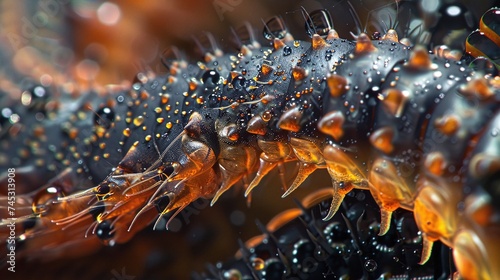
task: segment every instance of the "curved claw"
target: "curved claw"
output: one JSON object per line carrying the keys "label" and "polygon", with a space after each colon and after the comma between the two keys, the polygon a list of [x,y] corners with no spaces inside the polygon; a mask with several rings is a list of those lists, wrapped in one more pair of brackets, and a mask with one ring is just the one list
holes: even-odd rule
{"label": "curved claw", "polygon": [[393,211],[388,211],[381,208],[380,211],[381,211],[381,215],[380,230],[378,235],[381,236],[385,235],[389,230]]}
{"label": "curved claw", "polygon": [[328,214],[322,220],[327,221],[331,219],[335,215],[339,208],[346,194],[350,192],[354,187],[352,184],[344,185],[344,183],[334,181],[333,184],[333,195],[332,200]]}
{"label": "curved claw", "polygon": [[260,166],[258,171],[256,175],[248,187],[245,192],[245,197],[249,197],[248,196],[255,187],[259,184],[263,177],[269,173],[279,162],[270,162],[265,160],[261,158],[260,161]]}
{"label": "curved claw", "polygon": [[423,265],[430,259],[432,251],[433,241],[429,240],[425,234],[423,236],[423,245],[420,262],[418,263],[421,265]]}
{"label": "curved claw", "polygon": [[323,221],[327,221],[333,218],[334,214],[335,215],[339,208],[345,196],[345,195],[340,194],[337,192],[335,192],[332,198],[332,201],[329,210],[328,214],[323,218]]}
{"label": "curved claw", "polygon": [[224,182],[220,189],[218,189],[216,193],[210,203],[210,206],[212,206],[216,203],[220,196],[228,190],[230,189],[231,185],[232,184],[226,184],[228,183]]}
{"label": "curved claw", "polygon": [[282,199],[286,197],[299,187],[308,177],[308,176],[314,172],[317,168],[316,164],[305,163],[301,163],[299,166],[299,170],[297,175],[294,181],[290,187],[286,191],[282,196]]}

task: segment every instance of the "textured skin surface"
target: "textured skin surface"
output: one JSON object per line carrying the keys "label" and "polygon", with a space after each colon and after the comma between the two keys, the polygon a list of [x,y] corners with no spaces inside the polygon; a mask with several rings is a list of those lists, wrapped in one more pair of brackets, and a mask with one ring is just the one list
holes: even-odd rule
{"label": "textured skin surface", "polygon": [[[18,185],[20,209],[18,216],[30,215],[33,203],[35,216],[19,220],[18,233],[28,238],[25,249],[19,253],[33,258],[52,250],[64,254],[65,246],[46,246],[59,243],[69,245],[73,236],[91,235],[83,242],[95,245],[100,238],[105,244],[124,243],[156,216],[156,208],[163,212],[186,206],[200,197],[213,197],[221,183],[229,185],[259,169],[259,174],[284,162],[298,160],[309,168],[327,168],[334,182],[334,196],[351,187],[369,189],[386,214],[399,206],[410,210],[418,206],[417,223],[425,223],[436,207],[445,207],[444,220],[452,220],[445,231],[420,225],[429,240],[441,240],[451,246],[458,241],[463,252],[475,249],[461,243],[472,235],[484,236],[497,228],[489,199],[494,196],[495,182],[487,177],[495,172],[498,140],[494,135],[498,105],[497,84],[477,76],[478,80],[466,81],[471,74],[462,64],[435,58],[419,58],[420,53],[388,40],[374,42],[374,49],[361,37],[356,44],[340,39],[322,39],[315,37],[312,42],[275,40],[273,49],[252,49],[250,54],[216,56],[196,65],[172,62],[168,76],[160,77],[146,73],[138,76],[138,82],[129,89],[119,88],[110,95],[91,93],[75,98],[66,97],[72,90],[47,90],[48,97],[37,97],[36,87],[28,90],[22,102],[1,101],[22,119],[10,115],[2,124],[2,164],[7,168],[16,167],[22,180]],[[342,119],[341,134],[324,123],[334,111]],[[352,155],[348,161],[331,151],[337,145]],[[66,217],[74,217],[78,223],[71,223],[71,230],[60,231]],[[442,200],[430,205],[426,195],[443,196]],[[465,215],[455,209],[454,203],[465,203]],[[489,265],[480,258],[496,258],[490,253],[478,257],[479,263]],[[483,202],[478,207],[467,205],[467,200]],[[340,93],[332,93],[335,82],[341,84]],[[126,231],[135,217],[140,217],[130,232]],[[386,179],[393,180],[393,188],[385,189]],[[436,145],[425,145],[435,140],[436,134],[442,140]],[[386,89],[396,89],[396,102]],[[409,168],[403,180],[394,179]],[[346,173],[338,178],[340,164]],[[436,186],[435,180],[444,188],[444,195]],[[135,216],[138,209],[144,209],[143,216]],[[59,176],[47,185],[38,188],[55,176]],[[477,145],[472,148],[470,139],[476,139]],[[443,157],[447,168],[438,165]],[[464,188],[448,197],[449,191]],[[423,177],[425,185],[414,184]],[[448,120],[449,111],[458,112]],[[380,171],[386,164],[390,165],[388,171]],[[85,244],[73,244],[77,250]],[[182,133],[182,140],[173,140]],[[36,217],[36,224],[27,224]],[[492,240],[493,249],[499,240]],[[470,86],[459,91],[459,86]],[[161,192],[155,193],[161,183]],[[260,168],[257,158],[260,153]]]}

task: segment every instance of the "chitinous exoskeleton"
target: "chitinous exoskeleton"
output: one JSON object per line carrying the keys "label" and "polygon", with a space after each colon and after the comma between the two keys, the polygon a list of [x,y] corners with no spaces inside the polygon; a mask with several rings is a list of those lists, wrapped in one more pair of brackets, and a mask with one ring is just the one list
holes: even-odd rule
{"label": "chitinous exoskeleton", "polygon": [[[3,144],[2,166],[16,167],[18,177],[43,176],[34,187],[28,180],[18,185],[26,191],[16,197],[17,219],[9,218],[8,207],[4,208],[2,234],[9,236],[8,224],[17,223],[16,239],[26,243],[26,251],[32,254],[41,246],[67,244],[76,236],[89,243],[100,240],[109,245],[125,242],[156,218],[155,228],[162,217],[173,212],[165,226],[188,205],[200,198],[210,199],[213,205],[230,187],[243,180],[246,197],[272,169],[284,170],[285,163],[298,163],[298,173],[291,185],[284,184],[284,198],[296,190],[308,176],[318,169],[326,169],[331,178],[331,201],[327,211],[322,211],[324,221],[341,220],[336,214],[347,196],[359,189],[369,191],[380,210],[380,220],[370,219],[381,236],[390,231],[393,212],[400,208],[412,211],[422,239],[420,261],[423,265],[431,255],[432,242],[439,240],[454,250],[453,255],[459,274],[468,279],[494,279],[500,275],[496,264],[500,247],[498,209],[493,203],[498,196],[499,150],[499,81],[495,71],[488,67],[472,69],[454,53],[440,47],[432,54],[424,47],[401,43],[396,32],[389,30],[375,40],[362,32],[352,41],[340,38],[328,23],[319,30],[311,17],[304,12],[311,41],[296,40],[285,30],[278,36],[273,35],[271,47],[260,47],[257,43],[245,44],[237,54],[225,54],[216,49],[195,65],[179,59],[168,64],[169,75],[159,77],[151,73],[139,74],[137,83],[104,96],[94,91],[65,103],[64,96],[56,103],[46,96],[49,90],[40,85],[23,92],[20,104],[6,106],[2,129]],[[277,245],[281,271],[285,276],[287,253]],[[315,239],[333,225],[326,221],[317,232],[305,231]],[[273,263],[263,261],[252,269],[262,271]],[[347,227],[363,215],[343,218]],[[331,244],[318,241],[315,245],[326,251]],[[339,270],[341,275],[346,272],[351,264],[341,264]],[[303,277],[309,275],[300,268],[298,272],[288,272]],[[263,231],[279,231],[279,226],[273,225]],[[2,179],[2,184],[9,185],[7,173]],[[324,22],[329,23],[324,12],[310,14],[324,16]],[[381,274],[389,269],[373,270]],[[4,202],[9,203],[7,192]]]}

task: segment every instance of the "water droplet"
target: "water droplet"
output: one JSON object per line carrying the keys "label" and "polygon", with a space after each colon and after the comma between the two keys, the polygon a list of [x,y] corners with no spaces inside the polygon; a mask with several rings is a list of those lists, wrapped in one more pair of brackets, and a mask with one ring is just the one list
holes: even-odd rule
{"label": "water droplet", "polygon": [[137,125],[137,127],[143,124],[144,122],[144,118],[143,116],[139,116],[135,118],[134,118],[133,122],[136,127]]}
{"label": "water droplet", "polygon": [[125,99],[124,96],[120,95],[116,97],[117,102],[119,103],[123,103],[124,99]]}
{"label": "water droplet", "polygon": [[286,56],[290,55],[292,52],[292,50],[289,46],[285,46],[283,49],[283,55]]}
{"label": "water droplet", "polygon": [[365,262],[364,267],[368,272],[372,272],[376,270],[378,266],[376,261],[375,261],[371,259],[370,259]]}
{"label": "water droplet", "polygon": [[203,74],[202,79],[203,83],[211,82],[214,85],[219,83],[220,75],[217,71],[213,70],[208,70]]}
{"label": "water droplet", "polygon": [[243,90],[246,85],[246,80],[243,76],[239,75],[238,75],[231,81],[231,85],[232,85],[234,89],[239,90]]}
{"label": "water droplet", "polygon": [[265,261],[260,258],[254,258],[251,260],[251,264],[254,269],[258,271],[263,270],[265,267]]}
{"label": "water droplet", "polygon": [[97,125],[101,126],[105,128],[109,128],[114,120],[115,118],[115,114],[113,110],[109,107],[103,107],[96,112],[94,116],[94,124]]}
{"label": "water droplet", "polygon": [[242,275],[240,271],[236,269],[232,269],[228,271],[225,271],[223,275],[224,279],[230,280],[241,279],[242,279]]}
{"label": "water droplet", "polygon": [[130,137],[131,133],[131,132],[130,128],[125,128],[123,131],[123,135],[127,137]]}

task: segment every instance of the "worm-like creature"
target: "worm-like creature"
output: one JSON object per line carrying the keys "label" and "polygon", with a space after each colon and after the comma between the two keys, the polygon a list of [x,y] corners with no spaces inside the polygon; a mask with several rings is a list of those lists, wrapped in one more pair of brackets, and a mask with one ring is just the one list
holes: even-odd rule
{"label": "worm-like creature", "polygon": [[[428,277],[433,268],[426,264],[431,256],[434,242],[439,241],[453,249],[453,259],[459,275],[466,279],[500,279],[500,226],[498,205],[500,182],[500,78],[494,64],[487,59],[472,68],[454,52],[439,46],[431,52],[421,45],[414,46],[391,29],[372,38],[363,32],[352,41],[340,38],[324,10],[304,14],[310,41],[295,40],[285,28],[276,33],[266,26],[272,46],[262,48],[254,39],[243,45],[238,53],[225,54],[216,47],[195,65],[180,59],[166,63],[169,73],[162,77],[149,72],[137,74],[137,80],[130,88],[120,87],[104,94],[96,90],[80,94],[67,87],[52,88],[42,84],[34,84],[23,92],[19,100],[4,99],[0,118],[2,146],[0,154],[2,203],[2,225],[0,233],[8,253],[14,250],[19,257],[36,257],[43,250],[77,249],[100,242],[113,245],[126,242],[148,225],[169,227],[172,220],[184,209],[199,199],[210,199],[212,206],[233,186],[242,184],[247,199],[270,171],[279,168],[283,183],[283,199],[291,194],[316,170],[325,168],[331,179],[331,188],[311,195],[300,204],[301,210],[284,213],[262,229],[266,236],[252,241],[239,252],[244,267],[230,265],[212,273],[230,279],[332,276],[338,278],[347,276],[378,278],[388,274],[404,277]],[[484,47],[469,36],[469,49],[480,50],[494,61],[496,25],[499,21],[498,9],[492,9],[483,17],[481,28],[494,45]],[[290,185],[285,183],[285,164],[297,163],[298,171]],[[398,240],[390,244],[383,236],[388,234]],[[315,260],[311,267],[304,264],[309,257]],[[404,260],[407,272],[396,265]],[[406,252],[412,250],[419,253],[407,258]]]}

